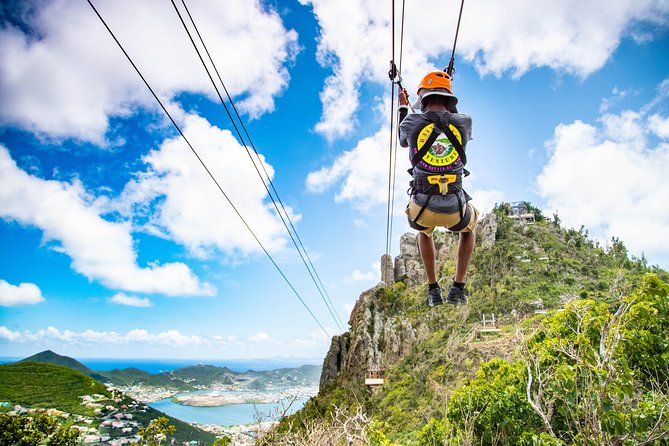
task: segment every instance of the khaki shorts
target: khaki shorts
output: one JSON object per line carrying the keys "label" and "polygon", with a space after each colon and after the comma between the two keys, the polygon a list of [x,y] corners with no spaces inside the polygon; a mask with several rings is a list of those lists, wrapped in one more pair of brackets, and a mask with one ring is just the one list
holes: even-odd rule
{"label": "khaki shorts", "polygon": [[[410,226],[431,237],[434,230],[437,226],[448,228],[454,226],[459,223],[461,217],[459,212],[455,213],[438,213],[426,208],[414,224],[413,221],[420,211],[422,207],[416,203],[412,198],[409,203],[406,209],[406,213],[410,221]],[[467,203],[471,213],[471,218],[469,224],[463,229],[457,232],[474,232],[478,219],[478,210],[472,205]]]}

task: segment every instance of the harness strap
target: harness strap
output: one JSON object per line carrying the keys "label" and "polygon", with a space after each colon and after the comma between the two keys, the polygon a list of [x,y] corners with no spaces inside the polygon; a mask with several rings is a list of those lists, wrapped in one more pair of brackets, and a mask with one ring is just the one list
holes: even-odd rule
{"label": "harness strap", "polygon": [[421,208],[417,215],[416,216],[412,221],[413,221],[413,223],[417,224],[417,221],[420,217],[429,204],[430,201],[432,197],[432,195],[428,195],[428,196],[425,203]]}
{"label": "harness strap", "polygon": [[462,144],[454,134],[450,128],[449,121],[441,117],[435,112],[427,112],[423,114],[423,115],[434,123],[437,128],[444,132],[460,157],[463,165],[466,165],[467,161],[466,153],[463,148]]}
{"label": "harness strap", "polygon": [[427,153],[433,144],[436,140],[438,136],[438,132],[433,130],[428,138],[424,144],[418,152],[412,156],[411,160],[412,168],[408,170],[409,174],[413,174],[413,170],[416,166]]}
{"label": "harness strap", "polygon": [[451,232],[458,232],[467,227],[471,220],[471,211],[470,207],[466,202],[463,207],[462,202],[458,194],[456,194],[459,203],[460,209],[460,216],[461,216],[460,220],[457,224],[453,226],[448,228]]}

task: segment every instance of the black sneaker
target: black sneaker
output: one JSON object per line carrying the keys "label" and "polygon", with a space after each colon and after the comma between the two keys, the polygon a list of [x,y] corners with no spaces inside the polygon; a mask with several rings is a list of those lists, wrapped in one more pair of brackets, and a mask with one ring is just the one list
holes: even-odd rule
{"label": "black sneaker", "polygon": [[431,307],[439,305],[441,305],[444,303],[442,293],[442,291],[440,287],[435,287],[437,288],[428,289],[428,305]]}
{"label": "black sneaker", "polygon": [[466,291],[465,289],[461,289],[453,285],[448,289],[448,294],[446,299],[446,303],[454,305],[462,305],[467,304],[468,300],[467,301]]}

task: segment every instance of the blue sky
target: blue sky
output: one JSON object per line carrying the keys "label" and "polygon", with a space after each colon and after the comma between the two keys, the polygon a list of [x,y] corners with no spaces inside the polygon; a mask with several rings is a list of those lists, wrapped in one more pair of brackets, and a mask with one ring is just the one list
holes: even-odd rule
{"label": "blue sky", "polygon": [[[93,2],[235,205],[315,316],[315,321],[268,259],[174,129],[86,2],[46,0],[8,3],[2,8],[0,45],[0,356],[27,356],[47,348],[76,357],[195,358],[322,357],[329,346],[329,336],[341,332],[296,252],[194,51],[170,1],[97,1]],[[634,256],[644,253],[651,263],[669,268],[669,189],[664,175],[669,169],[669,6],[665,1],[517,2],[466,2],[459,36],[454,87],[461,111],[474,117],[474,140],[468,145],[470,177],[466,186],[480,210],[487,211],[498,201],[528,200],[570,226],[588,228],[590,235],[605,244],[613,235],[621,238]],[[344,326],[358,294],[379,282],[379,259],[385,250],[389,130],[390,84],[386,75],[391,54],[391,4],[350,0],[200,1],[187,3],[270,175]],[[406,6],[402,75],[411,96],[424,73],[448,64],[459,2],[411,1]],[[395,197],[392,254],[397,255],[399,235],[409,230],[402,213],[406,202],[407,156],[400,150]],[[399,9],[397,5],[396,56],[399,61]]]}

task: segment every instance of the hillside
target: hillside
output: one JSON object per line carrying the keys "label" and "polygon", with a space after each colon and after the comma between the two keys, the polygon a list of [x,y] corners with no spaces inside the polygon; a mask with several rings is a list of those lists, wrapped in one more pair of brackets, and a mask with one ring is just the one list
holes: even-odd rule
{"label": "hillside", "polygon": [[21,361],[17,363],[0,365],[0,401],[31,407],[54,408],[72,413],[89,415],[93,412],[82,403],[81,397],[85,395],[99,394],[110,398],[108,391],[103,384],[82,373],[64,366],[42,363]]}
{"label": "hillside", "polygon": [[[57,409],[64,412],[86,416],[91,422],[84,425],[99,425],[102,420],[118,413],[131,414],[131,419],[143,426],[147,426],[151,420],[165,416],[177,429],[175,434],[168,439],[174,438],[179,443],[195,440],[200,441],[204,444],[211,444],[215,439],[215,435],[203,431],[150,407],[142,405],[127,396],[113,398],[103,384],[80,372],[63,366],[40,362],[29,362],[25,360],[16,363],[0,365],[0,401],[19,405],[27,408],[48,409]],[[39,358],[60,358],[62,362],[76,365],[77,361],[52,353],[35,357]],[[104,434],[115,436],[120,435],[119,431],[107,429]],[[82,401],[82,396],[87,396],[88,404]],[[134,407],[138,410],[128,409]]]}
{"label": "hillside", "polygon": [[190,391],[222,386],[232,386],[240,388],[249,388],[253,390],[264,390],[270,387],[283,386],[289,387],[300,386],[312,386],[318,383],[321,367],[313,365],[306,365],[296,368],[287,368],[265,371],[256,371],[236,372],[228,368],[202,364],[198,364],[156,374],[149,373],[138,369],[130,368],[96,372],[102,375],[113,384],[120,386],[140,386],[157,387],[181,391]]}
{"label": "hillside", "polygon": [[[400,254],[391,262],[383,258],[385,286],[379,286],[362,293],[350,315],[350,331],[335,337],[324,361],[319,393],[298,414],[286,420],[276,432],[297,437],[296,444],[342,444],[334,436],[324,443],[313,432],[333,432],[362,423],[356,435],[369,443],[410,445],[475,444],[631,444],[651,443],[669,432],[669,392],[666,385],[669,381],[669,274],[628,255],[623,243],[615,238],[606,248],[588,238],[587,231],[561,228],[557,215],[549,222],[538,213],[535,225],[509,218],[510,208],[504,204],[483,219],[477,228],[478,240],[467,282],[471,303],[462,307],[426,307],[426,285],[413,233],[401,237]],[[454,272],[456,237],[450,234],[435,234],[440,278],[447,287]],[[371,389],[363,383],[371,368],[383,368],[385,384]],[[484,313],[489,320],[494,312],[499,333],[479,333]],[[350,414],[346,422],[340,420],[342,412]],[[338,438],[351,438],[351,431]]]}
{"label": "hillside", "polygon": [[93,378],[101,382],[107,382],[107,379],[99,373],[90,369],[82,363],[71,357],[60,355],[50,350],[47,350],[23,359],[17,362],[35,362],[46,363],[63,366],[80,372]]}

